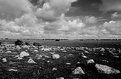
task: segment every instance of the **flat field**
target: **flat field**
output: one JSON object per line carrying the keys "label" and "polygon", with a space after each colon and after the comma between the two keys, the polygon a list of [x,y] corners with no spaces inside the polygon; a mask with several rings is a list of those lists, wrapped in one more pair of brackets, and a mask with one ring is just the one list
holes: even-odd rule
{"label": "flat field", "polygon": [[[2,44],[0,47],[0,78],[3,79],[120,79],[120,73],[116,74],[108,74],[99,72],[97,68],[96,70],[95,64],[99,64],[106,65],[110,67],[114,68],[120,71],[121,71],[121,40],[88,40],[90,39],[82,40],[61,40],[57,41],[53,40],[23,40],[24,42],[28,42],[32,44],[34,42],[38,42],[43,46],[32,46],[34,45],[25,46],[25,45],[17,47],[14,45],[13,45],[15,40],[11,39],[7,40],[1,40]],[[73,73],[76,68],[79,68],[77,67],[81,67],[84,73],[81,73],[77,74]],[[21,52],[24,52],[30,55],[22,57],[21,56]],[[94,62],[89,63],[88,60],[93,60]],[[29,61],[30,59],[34,61]]]}

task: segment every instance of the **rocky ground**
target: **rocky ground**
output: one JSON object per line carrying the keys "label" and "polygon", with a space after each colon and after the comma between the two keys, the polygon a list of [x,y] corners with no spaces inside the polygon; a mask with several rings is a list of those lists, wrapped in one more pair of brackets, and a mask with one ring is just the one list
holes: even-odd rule
{"label": "rocky ground", "polygon": [[106,48],[100,47],[91,48],[87,47],[70,47],[50,46],[42,46],[36,47],[38,46],[34,46],[28,45],[30,46],[25,45],[21,46],[7,45],[1,45],[0,48],[0,78],[3,79],[120,79],[120,74],[121,76],[120,70],[121,72],[121,49],[119,48],[110,48],[104,47]]}

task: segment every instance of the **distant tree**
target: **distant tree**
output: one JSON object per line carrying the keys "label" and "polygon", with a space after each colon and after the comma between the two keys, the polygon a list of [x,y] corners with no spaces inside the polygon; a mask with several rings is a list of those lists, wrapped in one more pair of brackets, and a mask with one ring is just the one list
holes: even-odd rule
{"label": "distant tree", "polygon": [[2,44],[0,41],[0,46]]}
{"label": "distant tree", "polygon": [[60,39],[56,39],[55,41],[60,41]]}
{"label": "distant tree", "polygon": [[17,40],[16,42],[15,40],[15,45],[23,45],[23,41],[19,40]]}

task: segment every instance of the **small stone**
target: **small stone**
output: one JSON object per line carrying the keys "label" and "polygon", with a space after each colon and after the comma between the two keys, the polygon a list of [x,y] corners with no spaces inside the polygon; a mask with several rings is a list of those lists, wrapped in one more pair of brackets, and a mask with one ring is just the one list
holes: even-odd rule
{"label": "small stone", "polygon": [[53,68],[52,71],[56,71],[57,69],[58,68]]}
{"label": "small stone", "polygon": [[16,50],[19,50],[17,51],[21,50],[21,47],[17,45],[16,48]]}
{"label": "small stone", "polygon": [[101,48],[100,51],[104,52],[106,50],[103,48]]}
{"label": "small stone", "polygon": [[81,57],[86,58],[88,57],[84,55]]}
{"label": "small stone", "polygon": [[19,70],[15,69],[8,69],[8,71],[12,71],[17,72]]}
{"label": "small stone", "polygon": [[85,56],[82,52],[82,57],[85,58],[87,58],[87,56]]}
{"label": "small stone", "polygon": [[49,58],[51,58],[49,56],[45,55],[42,57]]}
{"label": "small stone", "polygon": [[49,59],[47,62],[50,63]]}
{"label": "small stone", "polygon": [[40,52],[38,50],[34,50],[35,54],[36,53]]}
{"label": "small stone", "polygon": [[3,62],[7,62],[7,59],[5,58],[2,59]]}
{"label": "small stone", "polygon": [[71,65],[71,63],[66,63],[66,65]]}
{"label": "small stone", "polygon": [[36,54],[35,58],[37,59],[41,59],[42,57],[42,55]]}
{"label": "small stone", "polygon": [[7,51],[6,53],[13,53],[11,51]]}
{"label": "small stone", "polygon": [[77,64],[80,64],[80,62],[77,62]]}
{"label": "small stone", "polygon": [[93,59],[89,59],[88,61],[87,59],[87,64],[94,64],[95,63]]}
{"label": "small stone", "polygon": [[22,48],[25,49],[29,49],[29,46],[25,45],[23,45]]}
{"label": "small stone", "polygon": [[114,58],[121,58],[118,56],[114,56]]}
{"label": "small stone", "polygon": [[28,63],[32,64],[36,64],[36,62],[32,59],[30,58],[28,61]]}

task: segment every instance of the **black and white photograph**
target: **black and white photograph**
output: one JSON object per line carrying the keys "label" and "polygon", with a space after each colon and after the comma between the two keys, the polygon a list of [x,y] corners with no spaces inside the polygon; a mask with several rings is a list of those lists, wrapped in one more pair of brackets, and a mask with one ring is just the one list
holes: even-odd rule
{"label": "black and white photograph", "polygon": [[121,0],[0,0],[0,79],[121,79],[121,21]]}

